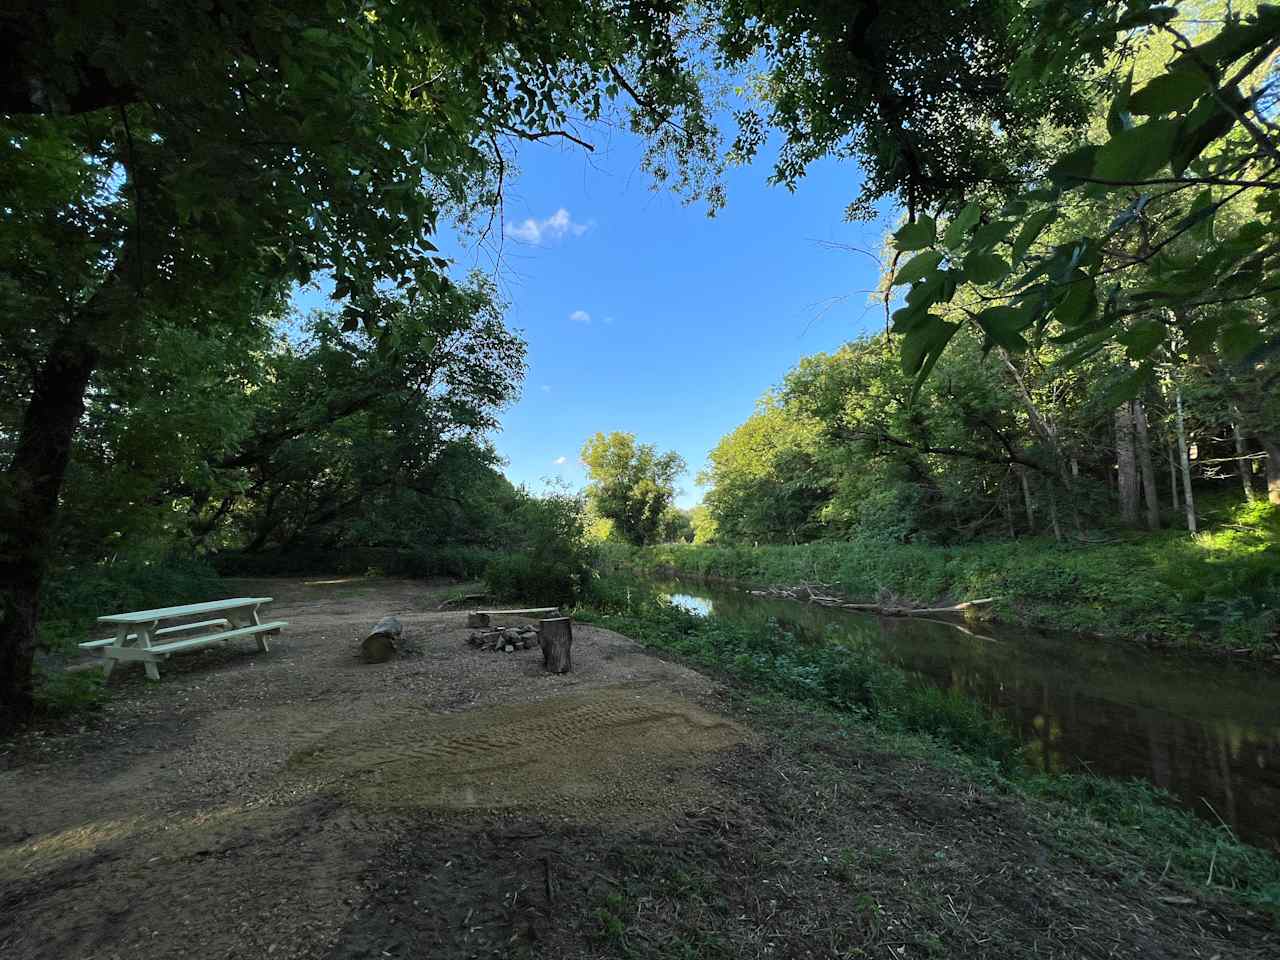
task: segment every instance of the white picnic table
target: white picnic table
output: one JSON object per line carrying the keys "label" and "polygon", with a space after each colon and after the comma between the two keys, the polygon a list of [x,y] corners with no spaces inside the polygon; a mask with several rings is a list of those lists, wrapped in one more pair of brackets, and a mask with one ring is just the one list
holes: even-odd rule
{"label": "white picnic table", "polygon": [[[254,636],[259,650],[265,652],[269,650],[267,635],[278,633],[288,621],[263,621],[259,613],[260,606],[271,601],[272,597],[238,597],[221,600],[107,615],[98,618],[99,622],[116,626],[115,636],[80,643],[79,648],[96,651],[103,656],[104,677],[109,676],[118,661],[142,661],[148,679],[159,680],[158,662],[175,653],[245,636]],[[199,621],[162,626],[165,622],[209,614],[221,615]],[[173,640],[163,638],[214,628],[214,632]]]}

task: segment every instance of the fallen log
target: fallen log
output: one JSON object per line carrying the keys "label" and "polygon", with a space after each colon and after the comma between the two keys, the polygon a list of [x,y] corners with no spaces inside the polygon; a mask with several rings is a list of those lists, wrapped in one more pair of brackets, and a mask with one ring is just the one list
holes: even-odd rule
{"label": "fallen log", "polygon": [[941,607],[915,608],[888,604],[843,602],[837,604],[842,608],[874,613],[884,616],[919,616],[924,617],[952,613],[963,613],[981,606],[994,603],[997,598],[982,598]]}
{"label": "fallen log", "polygon": [[403,633],[403,628],[399,620],[394,615],[382,618],[361,642],[361,654],[366,663],[380,663],[388,661],[398,653],[398,643]]}
{"label": "fallen log", "polygon": [[539,633],[544,661],[544,668],[550,673],[563,674],[572,671],[571,651],[572,641],[571,617],[542,619],[539,624]]}

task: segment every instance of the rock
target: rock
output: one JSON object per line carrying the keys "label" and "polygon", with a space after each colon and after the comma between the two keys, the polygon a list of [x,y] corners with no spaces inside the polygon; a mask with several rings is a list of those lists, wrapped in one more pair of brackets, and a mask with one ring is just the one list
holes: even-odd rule
{"label": "rock", "polygon": [[510,644],[506,644],[503,648],[503,652],[509,653],[514,652],[514,646]]}

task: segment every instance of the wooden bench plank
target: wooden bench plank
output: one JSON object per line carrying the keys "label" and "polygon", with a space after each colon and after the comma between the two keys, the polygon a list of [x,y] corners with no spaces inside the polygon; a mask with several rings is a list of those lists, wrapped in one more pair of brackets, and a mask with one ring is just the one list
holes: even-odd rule
{"label": "wooden bench plank", "polygon": [[227,610],[235,610],[258,606],[272,601],[272,597],[239,597],[170,607],[115,614],[99,617],[99,622],[133,624]]}
{"label": "wooden bench plank", "polygon": [[[165,654],[198,647],[243,636],[262,634],[277,631],[288,625],[288,621],[273,621],[265,623],[253,625],[199,637],[152,646],[148,652]],[[125,650],[132,648],[121,648]]]}
{"label": "wooden bench plank", "polygon": [[[153,636],[163,636],[215,626],[220,627],[225,627],[230,625],[229,621],[224,618],[214,619],[164,628],[154,631]],[[114,636],[103,639],[83,642],[78,645],[82,649],[94,649],[115,643],[116,639]],[[129,633],[126,639],[131,640],[137,640],[137,633]]]}
{"label": "wooden bench plank", "polygon": [[490,616],[515,615],[530,615],[552,613],[559,613],[559,607],[544,607],[542,608],[510,609],[504,610],[478,610],[474,613]]}

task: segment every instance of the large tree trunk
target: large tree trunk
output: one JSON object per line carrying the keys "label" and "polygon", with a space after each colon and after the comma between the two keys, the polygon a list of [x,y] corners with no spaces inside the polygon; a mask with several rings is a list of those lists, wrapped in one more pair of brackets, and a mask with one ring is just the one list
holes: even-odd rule
{"label": "large tree trunk", "polygon": [[1251,502],[1255,499],[1251,479],[1251,463],[1247,456],[1247,449],[1244,438],[1240,430],[1238,422],[1233,422],[1232,429],[1237,461],[1237,466],[1242,486],[1243,494],[1246,502]]}
{"label": "large tree trunk", "polygon": [[1144,403],[1140,400],[1134,400],[1132,406],[1135,444],[1146,506],[1146,521],[1149,529],[1158,530],[1161,526],[1160,511],[1155,473],[1152,460],[1149,430]]}
{"label": "large tree trunk", "polygon": [[1134,443],[1134,424],[1132,406],[1127,402],[1119,407],[1116,412],[1116,454],[1119,509],[1122,520],[1128,525],[1136,526],[1138,522],[1139,502],[1139,491],[1137,465]]}
{"label": "large tree trunk", "polygon": [[1280,437],[1268,435],[1259,435],[1257,438],[1266,455],[1266,471],[1268,499],[1271,504],[1280,504]]}
{"label": "large tree trunk", "polygon": [[16,450],[0,484],[0,631],[0,734],[11,732],[29,719],[33,709],[32,672],[41,587],[48,565],[55,519],[69,460],[73,436],[83,414],[86,389],[100,355],[92,339],[92,317],[81,317],[73,321],[54,341],[35,379],[32,396],[25,412]]}
{"label": "large tree trunk", "polygon": [[1197,522],[1194,497],[1191,482],[1190,466],[1181,391],[1175,383],[1175,427],[1179,450],[1180,471],[1183,483],[1183,499],[1188,530],[1193,533],[1197,532]]}

